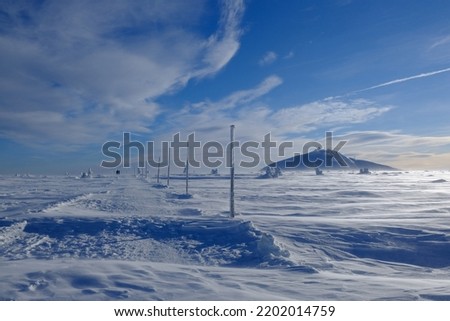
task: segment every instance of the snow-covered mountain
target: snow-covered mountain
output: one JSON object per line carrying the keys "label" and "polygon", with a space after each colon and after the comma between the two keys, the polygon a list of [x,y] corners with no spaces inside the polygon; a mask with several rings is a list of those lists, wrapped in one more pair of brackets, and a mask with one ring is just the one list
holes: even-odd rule
{"label": "snow-covered mountain", "polygon": [[370,170],[396,170],[395,168],[366,160],[357,159],[348,157],[336,151],[328,149],[318,149],[308,153],[300,155],[298,154],[290,158],[276,162],[270,165],[272,167],[276,167],[287,170],[304,170],[316,168],[336,169],[345,170],[352,170],[364,168],[368,168]]}

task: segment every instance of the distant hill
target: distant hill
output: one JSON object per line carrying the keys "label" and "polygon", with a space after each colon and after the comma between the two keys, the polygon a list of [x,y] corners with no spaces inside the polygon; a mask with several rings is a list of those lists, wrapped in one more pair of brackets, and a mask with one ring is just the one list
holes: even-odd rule
{"label": "distant hill", "polygon": [[286,170],[305,170],[312,169],[317,167],[325,169],[352,170],[364,168],[368,168],[370,170],[386,170],[384,171],[396,170],[395,168],[366,160],[362,160],[348,157],[336,151],[321,149],[316,150],[305,154],[295,156],[290,158],[279,161],[268,166],[273,167],[277,167]]}

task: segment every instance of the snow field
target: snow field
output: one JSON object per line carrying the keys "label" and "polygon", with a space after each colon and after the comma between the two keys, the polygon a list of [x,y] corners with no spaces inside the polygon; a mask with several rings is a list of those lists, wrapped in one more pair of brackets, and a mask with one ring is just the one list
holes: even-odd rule
{"label": "snow field", "polygon": [[81,179],[62,177],[2,177],[0,184],[0,259],[2,266],[0,273],[0,298],[4,300],[102,300],[117,299],[140,300],[427,300],[450,300],[450,229],[447,224],[450,213],[449,187],[450,174],[446,172],[378,172],[371,175],[358,175],[347,172],[325,172],[323,176],[317,176],[312,172],[286,172],[281,178],[263,180],[243,175],[236,181],[236,205],[238,216],[234,219],[228,218],[228,181],[220,177],[213,179],[199,176],[190,183],[191,198],[183,199],[184,181],[173,179],[169,188],[155,188],[153,179],[145,179],[128,176]]}

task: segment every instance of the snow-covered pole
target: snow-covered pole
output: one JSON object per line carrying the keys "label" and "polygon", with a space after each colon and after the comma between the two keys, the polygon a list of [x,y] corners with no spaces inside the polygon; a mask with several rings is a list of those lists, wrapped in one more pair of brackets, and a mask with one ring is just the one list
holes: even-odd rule
{"label": "snow-covered pole", "polygon": [[171,160],[170,149],[168,151],[168,162],[167,177],[167,186],[169,186],[170,182],[170,164]]}
{"label": "snow-covered pole", "polygon": [[161,157],[159,157],[157,171],[157,184],[161,183],[160,182],[160,169]]}
{"label": "snow-covered pole", "polygon": [[187,143],[187,155],[186,166],[185,170],[186,178],[185,183],[186,183],[185,187],[185,191],[186,195],[190,194],[188,192],[189,188],[188,184],[189,180],[189,155],[190,157],[189,151],[189,147]]}
{"label": "snow-covered pole", "polygon": [[235,179],[234,158],[233,146],[234,140],[234,132],[235,126],[231,124],[230,129],[230,148],[229,152],[230,176],[230,216],[232,219],[235,215],[234,200],[234,177]]}

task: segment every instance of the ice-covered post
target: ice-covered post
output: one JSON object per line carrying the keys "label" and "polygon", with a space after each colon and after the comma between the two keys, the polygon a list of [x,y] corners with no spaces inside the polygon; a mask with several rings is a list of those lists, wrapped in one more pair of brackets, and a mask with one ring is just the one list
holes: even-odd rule
{"label": "ice-covered post", "polygon": [[170,150],[168,150],[168,162],[167,177],[167,186],[169,186],[170,180],[170,165],[171,159]]}
{"label": "ice-covered post", "polygon": [[187,156],[185,172],[186,176],[185,184],[185,194],[188,195],[189,195],[188,191],[189,187],[188,185],[189,179],[189,158],[190,156],[189,151],[189,147],[187,143]]}
{"label": "ice-covered post", "polygon": [[230,174],[230,216],[232,219],[235,215],[234,200],[234,178],[235,173],[234,164],[234,154],[233,150],[234,138],[234,132],[235,126],[231,124],[230,129],[230,147],[229,154]]}
{"label": "ice-covered post", "polygon": [[161,157],[159,157],[157,169],[157,184],[161,183],[160,182],[160,171]]}
{"label": "ice-covered post", "polygon": [[145,165],[145,178],[147,181],[148,177],[148,165],[147,167],[148,163],[146,160]]}

